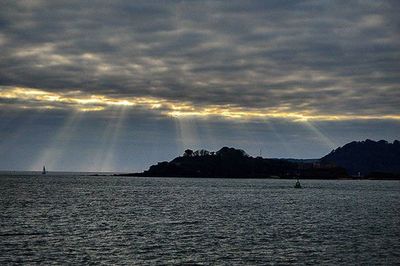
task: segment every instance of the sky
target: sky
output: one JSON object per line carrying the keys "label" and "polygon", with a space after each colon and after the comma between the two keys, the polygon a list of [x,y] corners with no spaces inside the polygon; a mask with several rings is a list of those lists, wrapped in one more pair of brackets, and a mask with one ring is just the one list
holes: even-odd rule
{"label": "sky", "polygon": [[188,148],[215,151],[225,146],[243,149],[250,155],[271,158],[319,158],[350,141],[367,139],[392,141],[400,138],[400,1],[324,1],[257,0],[251,1],[139,1],[117,0],[82,1],[0,0],[0,170],[40,170],[44,164],[49,171],[114,171],[133,172],[145,170],[154,163],[173,159]]}

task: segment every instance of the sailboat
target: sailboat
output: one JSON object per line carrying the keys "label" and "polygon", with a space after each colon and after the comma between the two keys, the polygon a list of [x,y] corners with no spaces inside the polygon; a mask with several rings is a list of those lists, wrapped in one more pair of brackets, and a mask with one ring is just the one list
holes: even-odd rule
{"label": "sailboat", "polygon": [[42,174],[46,174],[46,170],[44,165],[43,167]]}

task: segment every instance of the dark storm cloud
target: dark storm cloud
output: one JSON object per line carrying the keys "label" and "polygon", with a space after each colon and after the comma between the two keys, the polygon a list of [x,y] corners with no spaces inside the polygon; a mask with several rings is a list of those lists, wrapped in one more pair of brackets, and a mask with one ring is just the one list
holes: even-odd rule
{"label": "dark storm cloud", "polygon": [[400,55],[399,20],[400,5],[396,1],[259,1],[50,1],[2,1],[0,11],[0,85],[28,87],[51,91],[81,90],[86,93],[102,94],[112,97],[152,96],[172,100],[188,101],[196,105],[228,104],[243,107],[275,107],[286,106],[292,112],[312,111],[329,114],[357,114],[362,115],[399,114],[398,103],[400,99]]}

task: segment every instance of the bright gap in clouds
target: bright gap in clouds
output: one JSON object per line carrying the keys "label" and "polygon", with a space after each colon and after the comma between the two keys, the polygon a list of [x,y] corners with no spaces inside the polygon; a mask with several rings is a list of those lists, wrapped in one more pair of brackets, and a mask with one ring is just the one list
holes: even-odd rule
{"label": "bright gap in clouds", "polygon": [[280,119],[285,119],[293,121],[331,121],[381,119],[388,120],[400,120],[400,115],[396,114],[388,114],[384,115],[374,114],[341,114],[340,112],[335,114],[323,113],[306,109],[297,111],[291,110],[287,107],[255,108],[242,107],[237,105],[195,105],[189,102],[183,102],[154,97],[128,97],[120,98],[97,94],[86,94],[79,91],[57,92],[51,92],[37,89],[14,87],[0,87],[0,99],[11,101],[12,108],[33,109],[70,109],[81,112],[91,112],[108,110],[117,107],[136,108],[143,110],[153,111],[162,115],[174,117],[198,117],[202,118],[213,117],[221,117],[225,119],[242,120],[259,120],[275,118]]}

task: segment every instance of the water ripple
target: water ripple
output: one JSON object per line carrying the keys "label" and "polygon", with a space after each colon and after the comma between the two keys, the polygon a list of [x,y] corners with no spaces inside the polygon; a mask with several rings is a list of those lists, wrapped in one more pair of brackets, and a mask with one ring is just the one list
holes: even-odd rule
{"label": "water ripple", "polygon": [[303,190],[295,190],[291,181],[281,180],[201,179],[98,177],[83,177],[54,176],[36,177],[0,176],[0,264],[67,264],[210,265],[321,264],[343,265],[354,264],[373,264],[396,265],[400,260],[400,182],[356,181],[305,181]]}

